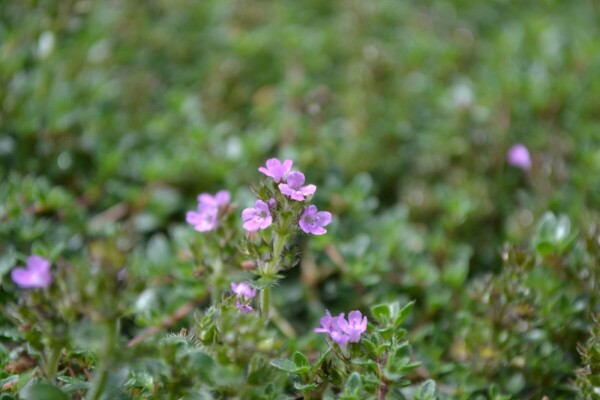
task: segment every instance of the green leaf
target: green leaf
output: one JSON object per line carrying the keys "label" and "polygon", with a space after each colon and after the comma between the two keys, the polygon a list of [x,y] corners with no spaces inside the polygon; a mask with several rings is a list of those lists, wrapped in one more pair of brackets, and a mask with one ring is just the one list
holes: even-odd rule
{"label": "green leaf", "polygon": [[308,372],[308,366],[297,367],[293,361],[285,359],[277,359],[269,361],[271,365],[276,368],[292,374],[302,374]]}
{"label": "green leaf", "polygon": [[432,380],[427,380],[420,386],[415,396],[415,400],[433,400],[437,397],[435,396],[436,390],[436,383]]}
{"label": "green leaf", "polygon": [[293,355],[293,360],[296,366],[299,367],[306,367],[310,366],[310,364],[306,356],[302,353],[297,351]]}
{"label": "green leaf", "polygon": [[326,359],[328,355],[331,351],[331,349],[330,347],[327,351],[321,354],[312,367],[312,371],[314,374],[314,371],[320,367]]}
{"label": "green leaf", "polygon": [[395,318],[393,326],[397,328],[405,321],[412,309],[416,301],[412,301],[407,304],[401,309],[400,309],[395,317]]}
{"label": "green leaf", "polygon": [[360,390],[362,386],[362,383],[360,375],[356,372],[353,372],[350,376],[347,383],[347,387],[350,391],[354,392]]}
{"label": "green leaf", "polygon": [[314,389],[318,386],[314,384],[307,384],[299,382],[295,382],[293,385],[296,390],[301,391],[309,391]]}
{"label": "green leaf", "polygon": [[371,371],[376,373],[378,367],[376,362],[370,359],[354,359],[353,358],[352,363],[356,365],[366,367],[371,370]]}
{"label": "green leaf", "polygon": [[371,312],[374,318],[379,322],[383,324],[384,324],[391,319],[392,313],[390,306],[387,304],[380,304],[376,305],[371,308]]}
{"label": "green leaf", "polygon": [[79,379],[67,376],[60,376],[56,379],[66,384],[61,388],[65,393],[70,394],[76,391],[89,388],[89,382]]}
{"label": "green leaf", "polygon": [[37,382],[39,383],[34,383],[25,387],[21,391],[19,395],[21,400],[68,400],[68,396],[62,391],[58,388],[49,384],[45,383],[41,383]]}

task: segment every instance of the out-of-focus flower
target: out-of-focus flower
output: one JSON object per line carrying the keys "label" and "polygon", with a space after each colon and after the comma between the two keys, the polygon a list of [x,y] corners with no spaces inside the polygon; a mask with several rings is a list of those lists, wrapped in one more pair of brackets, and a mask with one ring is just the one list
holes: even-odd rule
{"label": "out-of-focus flower", "polygon": [[304,212],[299,221],[299,225],[302,231],[306,233],[317,235],[323,235],[328,231],[323,227],[331,223],[332,217],[331,213],[326,211],[318,211],[317,207],[313,205],[309,205]]}
{"label": "out-of-focus flower", "polygon": [[194,227],[194,229],[200,232],[206,232],[216,229],[219,223],[218,219],[219,211],[229,203],[231,197],[228,191],[223,190],[216,193],[214,196],[207,193],[203,193],[198,196],[198,206],[197,211],[188,211],[186,215],[186,222]]}
{"label": "out-of-focus flower", "polygon": [[509,164],[515,167],[520,168],[526,171],[530,170],[532,166],[532,162],[531,157],[529,151],[525,145],[519,143],[512,146],[509,150],[507,154],[507,160]]}
{"label": "out-of-focus flower", "polygon": [[256,297],[256,289],[252,288],[247,282],[242,282],[238,283],[232,282],[230,287],[238,299],[235,305],[238,309],[244,312],[251,312],[253,309],[251,305],[249,304],[252,298]]}
{"label": "out-of-focus flower", "polygon": [[50,261],[40,256],[33,255],[29,257],[28,256],[25,268],[21,267],[14,268],[11,273],[12,280],[21,288],[47,288],[52,282],[52,277],[50,270],[51,265]]}
{"label": "out-of-focus flower", "polygon": [[362,316],[361,311],[351,311],[347,322],[344,318],[344,313],[340,313],[337,317],[332,317],[328,310],[326,314],[320,319],[321,327],[313,329],[315,332],[324,333],[328,333],[331,339],[340,346],[344,347],[349,343],[356,343],[360,341],[361,334],[365,332],[367,328],[367,318]]}
{"label": "out-of-focus flower", "polygon": [[248,304],[243,303],[238,300],[235,305],[240,311],[247,313],[253,311],[253,307]]}
{"label": "out-of-focus flower", "polygon": [[291,198],[298,201],[304,201],[307,197],[311,196],[315,193],[316,189],[315,185],[311,184],[304,186],[305,181],[305,177],[303,173],[299,172],[293,172],[288,175],[286,183],[279,184],[279,188],[282,194]]}
{"label": "out-of-focus flower", "polygon": [[282,162],[278,158],[273,158],[266,161],[266,167],[259,167],[258,170],[265,175],[273,178],[274,182],[278,183],[283,180],[284,181],[286,180],[287,176],[291,169],[293,164],[293,160],[286,160]]}
{"label": "out-of-focus flower", "polygon": [[250,232],[254,232],[260,229],[264,229],[271,225],[273,220],[268,204],[263,201],[259,199],[260,200],[256,200],[254,208],[247,208],[242,211],[242,220],[244,221],[243,228]]}
{"label": "out-of-focus flower", "polygon": [[234,293],[235,293],[237,297],[242,297],[246,299],[251,299],[255,297],[256,295],[256,289],[252,288],[247,282],[243,282],[237,283],[232,282],[231,284],[231,288]]}

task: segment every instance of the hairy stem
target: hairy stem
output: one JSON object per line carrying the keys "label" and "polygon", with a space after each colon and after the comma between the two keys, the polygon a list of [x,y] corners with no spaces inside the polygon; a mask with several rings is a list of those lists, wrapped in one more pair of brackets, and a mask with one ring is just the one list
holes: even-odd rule
{"label": "hairy stem", "polygon": [[50,350],[45,363],[45,374],[47,379],[53,384],[56,377],[58,367],[58,363],[62,348],[62,346],[57,345],[53,345]]}
{"label": "hairy stem", "polygon": [[261,315],[266,319],[264,320],[268,320],[269,316],[270,302],[270,287],[266,287],[261,290],[260,295],[260,311]]}
{"label": "hairy stem", "polygon": [[103,345],[101,349],[99,365],[97,370],[91,387],[86,396],[86,400],[99,400],[105,389],[113,359],[117,337],[118,321],[107,321],[105,324],[105,335]]}
{"label": "hairy stem", "polygon": [[[280,267],[282,253],[287,237],[278,233],[275,236],[273,244],[273,252],[271,260],[266,265],[266,269],[262,272],[268,275],[275,275],[278,271]],[[270,303],[270,287],[266,287],[260,291],[260,311],[262,316],[267,320],[269,319]]]}

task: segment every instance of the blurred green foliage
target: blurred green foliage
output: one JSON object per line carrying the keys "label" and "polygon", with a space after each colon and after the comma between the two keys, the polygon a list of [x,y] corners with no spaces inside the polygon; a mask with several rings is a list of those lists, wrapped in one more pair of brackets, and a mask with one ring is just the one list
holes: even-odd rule
{"label": "blurred green foliage", "polygon": [[[300,336],[279,346],[283,359],[301,347],[317,350],[320,342],[311,333],[325,307],[333,311],[368,308],[379,302],[417,300],[407,326],[414,353],[424,364],[410,377],[417,381],[436,380],[439,393],[452,398],[575,398],[577,388],[591,398],[597,394],[596,332],[588,339],[598,303],[600,196],[600,11],[593,1],[514,2],[503,0],[360,1],[156,0],[148,1],[28,0],[0,3],[0,300],[6,305],[23,296],[10,281],[9,270],[35,252],[61,266],[63,286],[79,288],[65,304],[91,304],[105,313],[90,314],[82,307],[60,316],[58,324],[79,323],[74,342],[95,340],[85,321],[105,321],[112,312],[125,317],[118,331],[124,342],[191,302],[206,309],[212,283],[203,279],[203,266],[210,265],[213,254],[193,255],[191,243],[204,240],[183,223],[186,210],[194,208],[197,193],[230,189],[240,209],[250,205],[249,185],[259,177],[256,168],[272,156],[292,158],[318,188],[315,203],[336,215],[327,236],[299,240],[301,262],[272,293],[276,306]],[[215,361],[180,337],[165,337],[165,332],[148,338],[143,350],[115,355],[115,359],[155,354],[145,367],[110,373],[134,395],[166,388],[182,396],[195,384],[194,374],[222,388],[236,381],[250,355],[211,377],[201,377]],[[0,321],[0,383],[21,390],[32,367],[16,368],[37,355],[38,334],[14,323],[14,309],[5,306]],[[506,150],[516,142],[524,142],[532,152],[533,168],[528,173],[506,165]],[[92,355],[73,352],[60,365],[78,379],[93,365]],[[61,386],[66,393],[78,393],[87,383],[65,376]],[[89,285],[99,264],[113,274]],[[421,387],[414,398],[431,398],[436,385]],[[192,365],[184,371],[166,371],[159,363]],[[242,274],[240,257],[229,256],[230,268]],[[283,385],[283,376],[270,369],[274,384]],[[348,394],[362,382],[349,376]],[[191,325],[191,319],[181,319],[171,330]],[[40,383],[24,392],[52,390]],[[269,368],[263,358],[253,368]],[[215,282],[222,291],[228,282]],[[127,276],[115,278],[125,268]]]}

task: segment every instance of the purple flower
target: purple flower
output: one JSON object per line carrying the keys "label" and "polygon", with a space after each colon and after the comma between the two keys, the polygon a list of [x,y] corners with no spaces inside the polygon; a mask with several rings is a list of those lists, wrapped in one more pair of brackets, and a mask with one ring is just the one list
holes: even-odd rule
{"label": "purple flower", "polygon": [[326,310],[326,314],[320,319],[321,326],[320,328],[316,328],[315,327],[314,332],[324,333],[328,333],[331,331],[332,327],[332,323],[334,319],[331,315],[329,311],[330,310]]}
{"label": "purple flower", "polygon": [[247,282],[243,282],[237,283],[232,282],[231,284],[231,288],[238,298],[251,299],[255,297],[256,295],[256,289],[252,288]]}
{"label": "purple flower", "polygon": [[52,282],[52,277],[50,270],[51,265],[50,261],[40,256],[33,255],[27,258],[26,268],[18,267],[12,270],[11,275],[13,282],[22,288],[47,288]]}
{"label": "purple flower", "polygon": [[219,208],[217,207],[222,207],[226,205],[230,202],[231,196],[229,191],[224,190],[217,192],[214,196],[207,193],[203,193],[198,196],[199,207],[201,206]]}
{"label": "purple flower", "polygon": [[256,289],[252,288],[247,282],[243,282],[237,283],[231,282],[231,289],[236,295],[238,299],[235,305],[238,309],[244,312],[250,312],[254,309],[250,305],[250,300],[256,296]]}
{"label": "purple flower", "polygon": [[338,325],[341,329],[348,337],[348,342],[353,343],[357,343],[360,339],[361,334],[366,331],[367,325],[367,318],[362,316],[361,311],[351,311],[348,316],[348,322],[342,318],[337,321]]}
{"label": "purple flower", "polygon": [[325,316],[324,314],[320,321],[322,327],[313,329],[315,332],[328,333],[331,339],[340,346],[345,348],[348,343],[356,343],[360,341],[361,334],[365,332],[367,328],[367,318],[362,316],[361,311],[351,311],[347,322],[344,318],[344,313],[340,313],[337,317],[332,317],[327,309]]}
{"label": "purple flower", "polygon": [[282,163],[278,158],[273,158],[266,161],[266,167],[259,167],[258,170],[265,175],[273,178],[274,182],[277,183],[281,181],[281,180],[286,181],[287,176],[291,169],[293,164],[293,160],[286,160]]}
{"label": "purple flower", "polygon": [[306,233],[317,235],[323,235],[328,231],[323,227],[330,223],[332,219],[331,213],[326,211],[318,211],[317,206],[311,205],[305,209],[305,210],[299,221],[299,225],[302,230]]}
{"label": "purple flower", "polygon": [[507,160],[509,164],[515,167],[520,168],[526,171],[530,170],[532,166],[532,162],[531,157],[529,151],[525,145],[519,143],[512,146],[509,150],[507,154]]}
{"label": "purple flower", "polygon": [[240,311],[247,313],[248,313],[254,310],[253,309],[252,306],[249,305],[241,302],[238,300],[235,305]]}
{"label": "purple flower", "polygon": [[244,222],[243,227],[246,230],[250,232],[254,232],[260,229],[264,229],[271,225],[273,221],[273,219],[270,212],[269,205],[261,200],[256,200],[255,204],[255,208],[247,208],[242,211],[242,218]]}
{"label": "purple flower", "polygon": [[306,197],[312,196],[316,190],[316,186],[311,184],[304,186],[305,178],[304,174],[300,172],[293,172],[288,175],[287,179],[287,183],[279,184],[279,188],[282,194],[291,198],[298,201],[304,201]]}
{"label": "purple flower", "polygon": [[198,232],[205,232],[213,230],[218,226],[218,222],[219,210],[229,203],[231,197],[229,191],[219,191],[214,196],[207,193],[203,193],[198,196],[198,206],[197,211],[188,211],[186,215],[186,222],[194,227]]}

